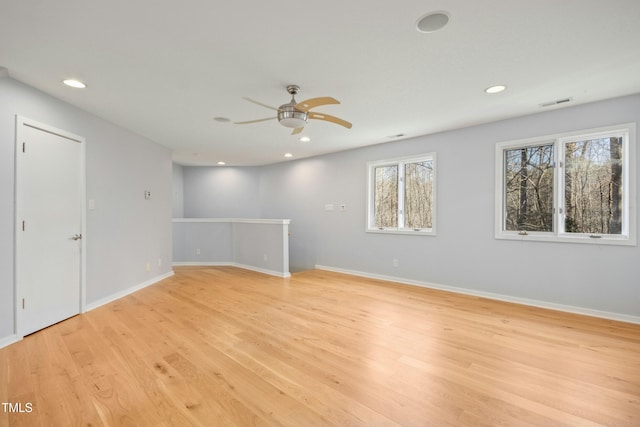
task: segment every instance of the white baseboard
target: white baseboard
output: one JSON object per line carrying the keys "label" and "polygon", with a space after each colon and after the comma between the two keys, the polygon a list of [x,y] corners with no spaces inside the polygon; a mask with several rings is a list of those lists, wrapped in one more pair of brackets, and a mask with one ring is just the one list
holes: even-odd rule
{"label": "white baseboard", "polygon": [[164,274],[153,278],[140,284],[131,287],[121,291],[117,292],[92,303],[86,304],[84,312],[92,310],[103,305],[107,304],[132,293],[149,286],[174,275],[173,271]]}
{"label": "white baseboard", "polygon": [[273,270],[265,269],[253,266],[231,262],[174,262],[172,266],[230,266],[244,269],[261,273],[282,278],[287,278],[291,277],[290,272],[281,272]]}
{"label": "white baseboard", "polygon": [[175,266],[231,266],[234,264],[230,262],[173,262],[172,265]]}
{"label": "white baseboard", "polygon": [[10,345],[21,340],[17,335],[13,334],[8,336],[1,339],[0,340],[0,349],[2,348]]}
{"label": "white baseboard", "polygon": [[283,278],[287,278],[291,277],[290,272],[281,272],[273,270],[264,269],[248,265],[233,263],[229,265],[231,265],[240,268],[261,273],[278,277]]}
{"label": "white baseboard", "polygon": [[572,306],[531,299],[474,290],[469,289],[436,284],[420,281],[370,273],[327,266],[319,265],[315,265],[316,269],[342,273],[368,278],[394,282],[404,284],[440,290],[475,296],[496,300],[561,311],[571,313],[625,322],[629,323],[640,324],[640,316],[636,316],[603,311],[580,307]]}

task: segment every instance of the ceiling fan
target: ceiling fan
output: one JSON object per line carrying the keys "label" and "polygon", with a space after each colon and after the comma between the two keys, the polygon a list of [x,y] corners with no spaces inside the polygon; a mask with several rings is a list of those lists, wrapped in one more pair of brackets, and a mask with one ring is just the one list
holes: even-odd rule
{"label": "ceiling fan", "polygon": [[300,102],[295,101],[295,95],[299,94],[300,88],[298,85],[289,85],[286,89],[292,97],[290,102],[277,108],[262,103],[246,97],[244,99],[255,104],[277,111],[277,116],[261,119],[238,122],[234,124],[248,124],[277,119],[281,125],[294,129],[292,135],[300,133],[308,122],[309,119],[322,120],[334,123],[350,129],[352,124],[340,118],[327,114],[311,111],[311,109],[319,106],[333,104],[339,104],[339,101],[331,97],[323,97],[313,98]]}

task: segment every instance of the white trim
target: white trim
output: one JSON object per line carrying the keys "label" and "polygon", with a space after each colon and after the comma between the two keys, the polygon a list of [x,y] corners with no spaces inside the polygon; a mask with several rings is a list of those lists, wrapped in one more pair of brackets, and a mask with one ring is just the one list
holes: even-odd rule
{"label": "white trim", "polygon": [[257,272],[277,277],[284,278],[290,278],[291,276],[290,272],[279,272],[274,270],[264,269],[244,264],[241,264],[233,262],[175,262],[171,265],[176,266],[229,266]]}
{"label": "white trim", "polygon": [[87,252],[89,238],[87,236],[87,212],[86,183],[86,146],[85,139],[82,137],[81,148],[81,196],[81,235],[82,237],[81,242],[80,262],[81,266],[80,277],[80,313],[85,312],[87,289]]}
{"label": "white trim", "polygon": [[262,224],[285,225],[289,225],[292,219],[262,219],[240,218],[173,218],[172,221],[174,223],[241,223]]}
{"label": "white trim", "polygon": [[173,261],[172,266],[176,267],[187,266],[201,267],[214,266],[232,266],[235,264],[232,262],[212,262],[196,261],[194,262],[174,262]]}
{"label": "white trim", "polygon": [[21,340],[22,338],[15,334],[13,334],[1,339],[0,340],[0,349],[15,343]]}
{"label": "white trim", "polygon": [[389,228],[381,229],[371,229],[367,228],[366,233],[389,234],[418,236],[422,235],[427,236],[434,236],[437,234],[431,229],[419,229],[415,230],[409,229],[395,229]]}
{"label": "white trim", "polygon": [[288,278],[292,276],[288,271],[283,273],[273,270],[264,269],[244,264],[232,263],[231,266],[240,268],[265,274],[282,278]]}
{"label": "white trim", "polygon": [[[367,162],[367,205],[366,232],[370,233],[391,234],[397,234],[425,236],[436,236],[437,206],[437,157],[436,152],[429,152],[416,155]],[[373,171],[376,167],[387,166],[397,166],[399,178],[398,187],[398,222],[404,225],[404,194],[405,190],[404,185],[404,168],[406,163],[416,163],[423,161],[431,161],[433,169],[431,177],[432,183],[432,228],[413,229],[405,227],[391,227],[380,229],[372,226],[375,220],[374,216],[375,208],[374,204],[375,178]]]}
{"label": "white trim", "polygon": [[286,225],[290,224],[291,219],[261,219],[239,218],[233,218],[230,222],[237,223],[242,223],[263,224]]}
{"label": "white trim", "polygon": [[291,277],[290,270],[289,242],[290,234],[289,229],[289,225],[285,224],[282,228],[282,238],[283,246],[282,244],[283,273],[281,273],[281,277]]}
{"label": "white trim", "polygon": [[610,312],[543,301],[506,295],[480,291],[457,287],[442,285],[390,276],[375,274],[352,270],[320,265],[315,265],[315,269],[330,271],[362,277],[381,280],[433,289],[486,298],[501,301],[548,309],[565,312],[637,324],[640,324],[640,316],[636,316]]}
{"label": "white trim", "polygon": [[173,271],[169,272],[151,279],[142,283],[123,290],[117,292],[106,297],[100,299],[85,306],[86,310],[83,312],[90,311],[101,306],[112,302],[149,286],[157,283],[161,281],[174,275]]}
{"label": "white trim", "polygon": [[80,149],[80,223],[80,233],[82,237],[80,241],[80,290],[79,313],[85,312],[86,302],[87,239],[86,224],[86,138],[66,131],[16,114],[15,153],[15,185],[14,192],[15,196],[14,213],[14,333],[20,337],[21,325],[21,310],[19,310],[21,293],[18,287],[19,279],[18,259],[20,240],[17,232],[22,215],[19,195],[21,186],[20,167],[21,162],[19,156],[21,141],[24,141],[23,132],[25,126],[56,135],[80,143]]}

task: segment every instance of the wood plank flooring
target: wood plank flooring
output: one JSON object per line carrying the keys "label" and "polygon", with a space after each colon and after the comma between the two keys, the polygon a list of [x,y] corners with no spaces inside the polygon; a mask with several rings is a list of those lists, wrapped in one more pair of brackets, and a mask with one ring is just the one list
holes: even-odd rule
{"label": "wood plank flooring", "polygon": [[0,406],[0,426],[355,426],[640,426],[640,326],[322,271],[301,272],[286,280],[230,267],[181,267],[175,276],[107,305],[52,326],[0,351],[0,402],[32,404],[32,412],[11,412]]}

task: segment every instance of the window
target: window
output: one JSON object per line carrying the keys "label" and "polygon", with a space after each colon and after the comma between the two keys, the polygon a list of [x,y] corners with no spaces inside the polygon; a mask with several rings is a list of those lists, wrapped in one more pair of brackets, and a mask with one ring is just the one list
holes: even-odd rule
{"label": "window", "polygon": [[508,149],[504,152],[505,193],[506,199],[505,209],[506,218],[505,229],[509,231],[553,231],[553,177],[554,155],[552,144],[542,144]]}
{"label": "window", "polygon": [[635,184],[635,124],[586,131],[496,144],[496,238],[561,241],[635,245],[635,197],[636,189],[631,187]]}
{"label": "window", "polygon": [[407,158],[368,162],[368,226],[367,230],[372,232],[422,234],[435,235],[435,152],[423,155]]}

